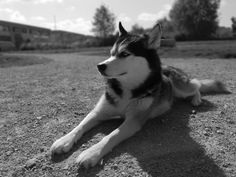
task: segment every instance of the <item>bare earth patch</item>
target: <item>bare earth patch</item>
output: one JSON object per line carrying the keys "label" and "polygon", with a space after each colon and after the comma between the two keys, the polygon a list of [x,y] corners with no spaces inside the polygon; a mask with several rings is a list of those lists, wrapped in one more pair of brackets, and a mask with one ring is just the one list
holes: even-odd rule
{"label": "bare earth patch", "polygon": [[[194,77],[219,79],[225,82],[233,93],[229,95],[214,95],[204,96],[204,100],[201,106],[194,108],[186,101],[177,101],[172,111],[161,117],[150,121],[136,135],[117,146],[103,160],[100,165],[88,170],[81,169],[73,163],[77,156],[83,151],[100,140],[107,134],[120,125],[121,121],[117,120],[105,122],[88,133],[76,144],[72,151],[52,161],[48,153],[49,148],[55,140],[75,127],[92,108],[103,91],[103,81],[96,69],[96,64],[107,57],[85,55],[78,53],[72,54],[33,54],[38,58],[48,58],[55,61],[40,65],[32,65],[25,67],[0,68],[0,153],[0,176],[28,177],[47,176],[68,177],[77,176],[87,177],[98,176],[130,176],[192,177],[208,176],[217,177],[233,177],[236,173],[236,98],[236,60],[193,58],[180,59],[176,58],[162,58],[163,63],[182,68]],[[17,54],[22,58],[26,58],[30,55]]]}

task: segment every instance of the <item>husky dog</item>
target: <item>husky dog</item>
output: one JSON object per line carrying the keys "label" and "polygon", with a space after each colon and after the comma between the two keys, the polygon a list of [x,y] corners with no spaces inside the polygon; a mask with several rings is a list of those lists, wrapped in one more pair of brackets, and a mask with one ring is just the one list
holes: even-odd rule
{"label": "husky dog", "polygon": [[160,46],[162,29],[160,25],[156,24],[148,34],[142,35],[136,35],[128,33],[119,22],[119,37],[110,51],[111,57],[97,65],[98,70],[104,78],[106,82],[106,88],[105,92],[101,97],[94,109],[83,119],[81,123],[70,132],[53,143],[50,150],[52,155],[62,153],[68,152],[72,147],[82,136],[88,130],[105,120],[116,118],[123,118],[124,122],[116,129],[106,136],[98,143],[81,153],[76,160],[77,163],[87,168],[95,165],[118,144],[133,135],[140,130],[147,120],[154,118],[168,111],[171,107],[174,98],[181,98],[192,97],[191,103],[195,106],[201,104],[201,93],[212,92],[218,92],[229,93],[222,82],[211,80],[206,80],[190,79],[188,75],[181,70],[170,66],[165,66],[161,64],[157,51]]}

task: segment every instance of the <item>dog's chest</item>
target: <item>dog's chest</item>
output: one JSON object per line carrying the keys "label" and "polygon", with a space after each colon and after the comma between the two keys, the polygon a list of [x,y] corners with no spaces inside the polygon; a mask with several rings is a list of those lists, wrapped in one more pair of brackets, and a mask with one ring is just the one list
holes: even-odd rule
{"label": "dog's chest", "polygon": [[129,100],[129,103],[125,105],[127,106],[123,108],[123,112],[121,112],[125,115],[139,115],[137,114],[142,113],[146,111],[150,108],[152,104],[154,99],[152,98],[154,97],[148,97],[144,98],[141,98],[137,99]]}

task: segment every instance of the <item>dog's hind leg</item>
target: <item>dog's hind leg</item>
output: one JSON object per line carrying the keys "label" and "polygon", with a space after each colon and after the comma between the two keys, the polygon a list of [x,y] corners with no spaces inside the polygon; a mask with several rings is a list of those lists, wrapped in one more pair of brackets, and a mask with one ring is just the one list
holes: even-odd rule
{"label": "dog's hind leg", "polygon": [[104,94],[96,106],[81,122],[81,123],[70,132],[64,136],[60,138],[54,142],[50,149],[51,155],[67,152],[72,148],[73,144],[77,142],[85,132],[89,130],[93,127],[100,123],[103,120],[107,119],[115,114],[114,110],[111,106],[106,100]]}
{"label": "dog's hind leg", "polygon": [[199,91],[200,90],[196,90],[195,94],[192,98],[191,102],[193,106],[198,106],[202,103],[201,99],[201,95]]}
{"label": "dog's hind leg", "polygon": [[196,79],[192,79],[188,82],[181,82],[177,84],[174,83],[173,88],[174,86],[174,95],[179,98],[183,98],[192,97],[192,98],[191,102],[193,106],[197,106],[201,104],[202,100],[201,102],[200,84],[200,82]]}
{"label": "dog's hind leg", "polygon": [[197,79],[194,79],[190,80],[190,86],[192,89],[194,94],[193,95],[192,100],[191,102],[193,106],[198,106],[202,103],[201,98],[200,88],[200,84],[198,80]]}

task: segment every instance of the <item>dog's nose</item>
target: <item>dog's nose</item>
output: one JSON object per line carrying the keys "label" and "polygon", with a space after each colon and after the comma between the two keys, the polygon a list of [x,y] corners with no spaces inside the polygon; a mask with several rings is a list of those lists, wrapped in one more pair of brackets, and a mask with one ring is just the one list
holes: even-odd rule
{"label": "dog's nose", "polygon": [[107,66],[106,64],[98,64],[97,67],[100,72],[104,72],[106,70]]}

